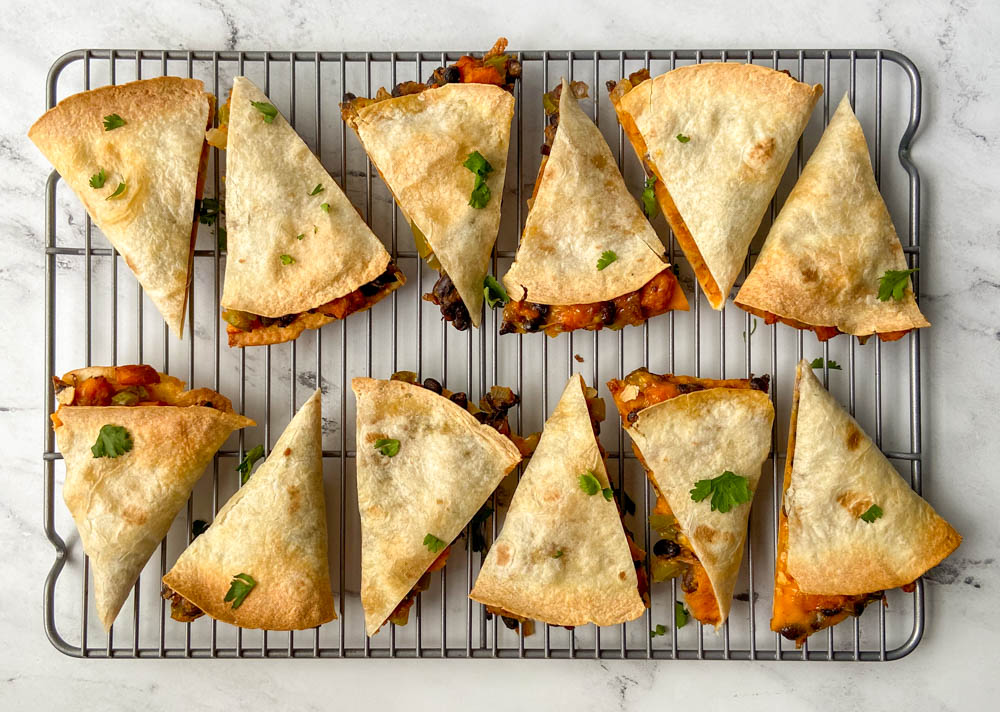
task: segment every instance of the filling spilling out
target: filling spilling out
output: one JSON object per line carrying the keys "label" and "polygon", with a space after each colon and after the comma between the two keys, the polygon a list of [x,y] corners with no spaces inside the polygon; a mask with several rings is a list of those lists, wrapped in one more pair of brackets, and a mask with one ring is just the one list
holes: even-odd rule
{"label": "filling spilling out", "polygon": [[[519,403],[519,398],[511,389],[495,385],[477,404],[470,402],[465,392],[455,392],[443,387],[436,379],[428,378],[420,382],[416,373],[402,371],[393,374],[390,380],[397,380],[421,386],[452,401],[469,412],[481,423],[489,426],[512,441],[524,457],[530,455],[537,444],[538,434],[523,438],[511,432],[507,411]],[[454,542],[450,542],[430,565],[385,621],[398,625],[406,625],[409,613],[420,592],[428,589],[432,573],[445,567]],[[493,511],[485,505],[473,519],[472,527],[482,527]],[[478,539],[474,530],[473,539]]]}
{"label": "filling spilling out", "polygon": [[[505,54],[507,40],[501,37],[483,57],[462,56],[456,63],[436,68],[426,82],[406,81],[398,83],[391,92],[381,87],[373,98],[358,97],[352,93],[346,93],[340,106],[343,120],[349,125],[356,129],[359,110],[367,106],[395,98],[419,93],[453,83],[471,83],[496,85],[511,93],[522,70],[520,62],[512,55]],[[410,221],[418,252],[431,268],[437,270],[440,275],[430,292],[422,298],[440,307],[442,317],[460,331],[468,330],[472,323],[468,310],[451,279],[433,254],[433,249],[417,225]]]}
{"label": "filling spilling out", "polygon": [[[509,302],[504,309],[500,333],[532,333],[541,331],[551,336],[576,330],[620,329],[627,325],[640,325],[650,318],[674,309],[687,309],[686,301],[671,268],[666,267],[639,289],[627,293],[608,301],[573,305],[546,305],[525,300]],[[558,128],[559,118],[559,106],[562,90],[561,84],[543,96],[543,105],[547,118],[544,143],[541,149],[543,155],[532,196],[529,200],[529,208],[537,193]],[[577,98],[587,97],[587,85],[582,82],[574,82],[569,86]]]}
{"label": "filling spilling out", "polygon": [[[633,449],[657,495],[656,505],[649,517],[650,526],[662,537],[654,544],[650,566],[652,582],[657,583],[679,577],[689,611],[699,621],[708,625],[718,625],[722,620],[715,593],[706,570],[695,553],[689,539],[680,526],[666,499],[656,486],[653,476],[640,451],[633,445]],[[753,389],[767,393],[770,379],[767,375],[749,379],[708,379],[684,376],[654,374],[643,368],[632,372],[622,380],[611,380],[608,385],[623,421],[628,424],[634,423],[643,409],[687,393],[713,388]]]}
{"label": "filling spilling out", "polygon": [[[646,552],[638,546],[632,533],[627,526],[624,519],[626,515],[635,513],[635,504],[625,492],[613,489],[613,494],[626,538],[637,577],[637,590],[646,607],[650,606],[649,593],[649,582],[645,564]],[[592,426],[602,459],[606,458],[606,452],[600,442],[600,424],[605,418],[605,404],[594,389],[587,386],[585,396]],[[487,616],[499,615],[507,629],[518,630],[519,626],[525,636],[533,635],[535,629],[533,620],[516,614],[497,606],[486,606]],[[570,630],[574,626],[562,626]]]}
{"label": "filling spilling out", "polygon": [[[763,319],[765,324],[782,323],[796,329],[813,331],[820,342],[825,342],[836,336],[845,332],[834,326],[821,326],[807,324],[788,317],[779,316],[773,313],[740,304],[741,308]],[[883,342],[891,342],[901,339],[911,331],[910,329],[877,333],[878,338]],[[864,345],[871,335],[857,335],[859,344]]]}

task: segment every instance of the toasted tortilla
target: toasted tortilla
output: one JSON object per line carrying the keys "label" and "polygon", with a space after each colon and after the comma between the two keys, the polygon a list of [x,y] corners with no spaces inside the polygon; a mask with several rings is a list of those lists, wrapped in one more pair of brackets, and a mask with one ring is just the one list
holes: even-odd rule
{"label": "toasted tortilla", "polygon": [[[211,407],[193,406],[60,406],[54,417],[56,441],[67,467],[62,495],[78,529],[85,553],[90,557],[96,610],[105,630],[109,629],[152,553],[166,535],[174,519],[214,455],[233,431],[255,424],[241,415]],[[105,424],[124,426],[133,440],[133,449],[117,457],[94,457],[91,449]]]}
{"label": "toasted tortilla", "polygon": [[775,221],[754,266],[734,300],[738,306],[754,313],[768,312],[809,325],[835,327],[845,333],[861,336],[930,326],[915,301],[911,287],[907,286],[902,300],[878,300],[879,280],[887,270],[906,270],[908,266],[888,210],[876,184],[865,136],[845,94],[816,148]]}
{"label": "toasted tortilla", "polygon": [[576,374],[569,381],[555,410],[546,422],[541,439],[515,491],[500,534],[489,551],[470,595],[473,600],[520,616],[562,626],[611,625],[637,619],[646,609],[638,590],[635,568],[616,503],[598,492],[590,496],[580,488],[579,477],[590,471],[604,489],[609,486],[605,464],[592,428],[582,377]]}
{"label": "toasted tortilla", "polygon": [[[357,482],[360,519],[362,568],[361,595],[368,635],[374,635],[439,554],[423,544],[428,533],[450,545],[503,479],[522,459],[513,443],[488,425],[480,424],[467,410],[430,390],[405,382],[355,378],[351,384],[357,399]],[[373,443],[386,437],[400,441],[397,455],[389,457],[376,450]]]}
{"label": "toasted tortilla", "polygon": [[[182,339],[196,230],[195,201],[201,197],[204,161],[208,158],[204,134],[213,117],[214,97],[204,91],[201,80],[161,77],[95,89],[68,97],[47,112],[30,129],[28,135],[83,203],[91,218],[121,255],[175,334]],[[102,118],[117,113],[126,125],[106,132]],[[102,169],[107,177],[102,188],[92,188],[88,181]],[[122,181],[127,185],[123,195],[110,199]]]}
{"label": "toasted tortilla", "polygon": [[[383,274],[390,262],[389,254],[333,178],[279,111],[270,124],[251,102],[272,102],[246,77],[235,78],[230,103],[226,160],[227,264],[221,306],[273,318],[307,311],[343,296]],[[294,259],[293,264],[282,264],[282,254]],[[311,194],[319,184],[323,192]]]}
{"label": "toasted tortilla", "polygon": [[[821,384],[805,359],[798,364],[795,392],[794,440],[788,456],[793,459],[789,485],[784,494],[783,506],[788,525],[787,570],[803,593],[834,595],[855,595],[890,589],[912,582],[955,550],[962,538],[923,498],[916,494],[856,422]],[[883,510],[882,516],[869,523],[859,517],[875,503]]]}
{"label": "toasted tortilla", "polygon": [[[568,82],[564,78],[559,103],[559,121],[555,138],[531,206],[514,262],[503,280],[511,299],[549,305],[564,305],[610,301],[621,295],[638,290],[668,266],[663,245],[627,188],[613,156],[599,129],[583,112]],[[603,270],[596,269],[603,252],[611,250],[618,258]]]}
{"label": "toasted tortilla", "polygon": [[640,411],[635,421],[626,430],[641,453],[658,491],[663,495],[709,577],[720,612],[719,628],[729,615],[733,592],[743,555],[751,502],[740,504],[725,513],[712,510],[708,498],[698,503],[691,499],[691,491],[699,480],[716,478],[727,470],[747,478],[752,492],[756,492],[762,465],[769,455],[774,412],[770,399],[762,391],[747,389],[713,388],[677,396]]}
{"label": "toasted tortilla", "polygon": [[[408,220],[422,233],[446,274],[450,277],[469,313],[473,325],[479,327],[482,309],[484,283],[490,255],[498,233],[514,104],[513,95],[496,85],[456,83],[382,101],[359,109],[354,127],[363,145]],[[476,176],[462,164],[475,150],[484,156],[494,170],[485,178],[492,196],[483,209],[472,208],[469,203]]]}
{"label": "toasted tortilla", "polygon": [[[336,618],[327,557],[327,527],[322,468],[321,394],[318,389],[294,416],[264,462],[218,512],[209,528],[192,542],[162,580],[165,584],[213,618],[242,627],[272,630],[299,630],[314,627]],[[257,583],[237,609],[224,600],[235,575],[248,573]]]}
{"label": "toasted tortilla", "polygon": [[616,108],[636,151],[657,176],[656,195],[713,308],[721,310],[744,262],[749,246],[823,88],[798,82],[784,73],[758,65],[735,63],[709,63],[682,67],[643,82],[621,97]]}

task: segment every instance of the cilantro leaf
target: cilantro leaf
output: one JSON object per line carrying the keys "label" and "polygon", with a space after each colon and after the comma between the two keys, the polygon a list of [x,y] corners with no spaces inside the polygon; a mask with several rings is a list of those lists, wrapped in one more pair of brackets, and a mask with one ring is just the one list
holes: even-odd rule
{"label": "cilantro leaf", "polygon": [[261,113],[264,123],[271,124],[278,113],[276,107],[267,102],[259,102],[251,101],[252,106],[259,112]]}
{"label": "cilantro leaf", "polygon": [[749,479],[727,470],[719,476],[711,479],[703,479],[696,482],[694,488],[690,490],[691,499],[696,502],[700,502],[711,496],[711,511],[729,512],[735,506],[751,501],[752,493],[749,487]]}
{"label": "cilantro leaf", "polygon": [[903,270],[887,270],[881,278],[879,282],[878,297],[880,301],[888,301],[890,297],[896,301],[902,300],[905,289],[909,282],[909,276],[919,270],[918,268]]}
{"label": "cilantro leaf", "polygon": [[133,449],[133,443],[130,433],[123,427],[106,423],[100,429],[96,443],[92,446],[91,450],[94,458],[105,457],[116,458]]}
{"label": "cilantro leaf", "polygon": [[872,523],[883,516],[884,512],[877,504],[872,504],[865,512],[861,514],[859,518],[868,523]]}
{"label": "cilantro leaf", "polygon": [[248,451],[243,459],[236,468],[241,476],[241,485],[246,484],[250,476],[255,463],[259,460],[264,457],[264,444],[260,444]]}
{"label": "cilantro leaf", "polygon": [[588,470],[586,473],[579,475],[578,482],[580,489],[589,496],[593,496],[602,491],[602,489],[599,481],[592,470]]}
{"label": "cilantro leaf", "polygon": [[644,189],[641,196],[642,208],[645,215],[650,219],[655,218],[659,212],[659,207],[655,195],[654,186],[657,180],[656,176],[652,175],[645,180]]}
{"label": "cilantro leaf", "polygon": [[99,189],[103,187],[106,181],[106,174],[103,168],[97,173],[90,177],[89,182],[90,186],[95,189]]}
{"label": "cilantro leaf", "polygon": [[238,609],[241,606],[245,599],[258,583],[248,574],[244,573],[240,573],[234,576],[229,589],[224,599],[224,602],[232,602],[232,610]]}
{"label": "cilantro leaf", "polygon": [[209,525],[205,520],[197,519],[192,522],[192,531],[191,529],[192,540],[198,537],[208,529]]}
{"label": "cilantro leaf", "polygon": [[388,438],[377,439],[373,447],[384,456],[393,457],[399,452],[400,446],[400,441],[396,439]]}
{"label": "cilantro leaf", "polygon": [[295,239],[300,240],[300,241],[304,239],[305,235],[301,233],[297,235]]}
{"label": "cilantro leaf", "polygon": [[320,207],[324,212],[329,213],[331,208],[330,207],[329,203],[328,203],[323,202],[320,206]]}
{"label": "cilantro leaf", "polygon": [[494,170],[491,165],[479,151],[473,151],[467,158],[462,165],[475,174],[484,176]]}
{"label": "cilantro leaf", "polygon": [[675,629],[683,628],[688,622],[690,613],[686,609],[681,602],[675,602]]}
{"label": "cilantro leaf", "polygon": [[120,182],[116,189],[113,193],[106,197],[106,200],[111,200],[116,198],[122,195],[125,191],[127,186],[125,182]]}
{"label": "cilantro leaf", "polygon": [[474,208],[481,209],[487,205],[491,197],[491,192],[483,177],[477,177],[475,185],[470,197],[469,205]]}
{"label": "cilantro leaf", "polygon": [[676,138],[680,143],[685,144],[689,142],[690,141],[690,137],[680,133],[678,134],[677,134]]}
{"label": "cilantro leaf", "polygon": [[[810,367],[813,369],[823,368],[824,364],[824,359],[821,357],[817,357],[810,362]],[[830,370],[842,370],[841,366],[834,360],[827,360],[826,363]]]}
{"label": "cilantro leaf", "polygon": [[103,116],[104,131],[110,131],[119,128],[127,124],[117,113]]}
{"label": "cilantro leaf", "polygon": [[447,545],[445,542],[432,534],[429,533],[424,537],[423,544],[432,553],[438,553],[444,549]]}
{"label": "cilantro leaf", "polygon": [[606,501],[613,501],[614,493],[611,487],[602,488],[601,492],[604,497]]}
{"label": "cilantro leaf", "polygon": [[665,636],[668,630],[667,627],[662,624],[657,624],[654,629],[650,631],[650,637],[653,638],[659,636]]}
{"label": "cilantro leaf", "polygon": [[295,259],[289,255],[283,254],[279,256],[282,264],[287,266],[295,263]]}
{"label": "cilantro leaf", "polygon": [[487,548],[485,536],[484,525],[494,511],[492,507],[487,503],[482,506],[470,521],[469,526],[471,533],[471,544],[473,552],[485,552]]}
{"label": "cilantro leaf", "polygon": [[614,251],[608,250],[603,252],[597,262],[597,267],[598,271],[602,271],[619,258]]}
{"label": "cilantro leaf", "polygon": [[462,165],[474,173],[476,177],[473,189],[470,196],[470,200],[468,204],[472,207],[478,209],[485,208],[491,197],[491,192],[486,182],[486,176],[494,170],[488,161],[477,151],[473,151],[467,158]]}
{"label": "cilantro leaf", "polygon": [[310,196],[314,196],[324,191],[324,188],[322,184],[317,184],[313,190],[309,193]]}
{"label": "cilantro leaf", "polygon": [[509,296],[502,284],[491,275],[486,275],[484,282],[484,296],[488,307],[492,309],[498,306],[505,306],[510,300]]}
{"label": "cilantro leaf", "polygon": [[564,554],[563,550],[559,549],[557,549],[554,554],[552,554],[551,558],[557,559],[562,557]]}

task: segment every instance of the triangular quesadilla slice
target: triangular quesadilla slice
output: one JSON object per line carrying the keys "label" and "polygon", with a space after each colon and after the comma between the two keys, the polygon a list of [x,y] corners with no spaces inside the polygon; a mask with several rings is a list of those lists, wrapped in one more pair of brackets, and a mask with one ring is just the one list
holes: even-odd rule
{"label": "triangular quesadilla slice", "polygon": [[645,612],[646,577],[636,575],[646,557],[626,533],[607,475],[603,452],[595,434],[604,415],[604,403],[579,375],[572,376],[556,408],[546,422],[541,439],[515,491],[501,531],[486,557],[469,597],[487,606],[492,613],[517,620],[534,619],[560,626],[611,625],[633,620]]}
{"label": "triangular quesadilla slice", "polygon": [[214,97],[204,91],[201,80],[161,77],[95,89],[68,97],[44,114],[30,129],[28,135],[85,205],[90,217],[121,255],[176,336],[182,338],[194,245],[198,227],[197,200],[201,199],[208,152],[204,134],[214,118]]}
{"label": "triangular quesadilla slice", "polygon": [[489,258],[498,233],[514,104],[513,85],[522,68],[513,56],[504,54],[507,41],[502,37],[482,59],[464,56],[454,65],[437,69],[426,83],[408,81],[400,84],[390,93],[382,88],[373,100],[346,94],[341,115],[355,132],[412,228],[419,253],[441,276],[425,299],[440,306],[443,317],[461,331],[480,323]]}
{"label": "triangular quesadilla slice", "polygon": [[923,500],[906,482],[856,422],[822,386],[805,359],[798,364],[789,434],[775,570],[775,590],[771,628],[800,646],[810,634],[836,624],[852,615],[859,616],[869,602],[884,600],[884,590],[900,587],[910,591],[914,581],[954,551],[962,537]]}
{"label": "triangular quesadilla slice", "polygon": [[371,307],[406,281],[383,246],[330,174],[263,92],[245,77],[236,77],[229,100],[223,109],[227,172],[226,181],[227,261],[222,303],[230,346],[273,344],[295,339],[307,328],[313,329]]}
{"label": "triangular quesadilla slice", "polygon": [[509,436],[506,410],[518,401],[508,389],[496,388],[480,402],[486,410],[472,408],[464,393],[452,394],[430,379],[422,386],[408,381],[355,378],[351,384],[357,399],[357,482],[361,532],[361,596],[368,636],[374,635],[386,622],[405,624],[416,595],[428,587],[430,573],[444,567],[452,544],[504,478],[521,461],[521,452]]}
{"label": "triangular quesadilla slice", "polygon": [[918,308],[911,287],[907,262],[889,213],[876,183],[865,137],[846,93],[775,221],[754,266],[734,300],[737,305],[771,323],[779,321],[801,329],[813,330],[822,342],[840,333],[855,334],[862,342],[875,333],[885,342],[901,338],[912,329],[930,326]]}
{"label": "triangular quesadilla slice", "polygon": [[81,368],[53,381],[59,407],[52,417],[56,439],[67,469],[62,494],[76,525],[86,554],[90,557],[96,609],[105,630],[110,628],[148,559],[165,535],[216,451],[234,431],[255,423],[233,411],[229,399],[209,389],[184,390],[184,383],[144,365]]}
{"label": "triangular quesadilla slice", "polygon": [[655,177],[654,192],[713,309],[722,309],[747,255],[748,249],[823,88],[798,82],[788,74],[758,65],[735,63],[709,63],[680,67],[650,80],[647,69],[619,81],[610,94],[623,127],[648,174]]}
{"label": "triangular quesadilla slice", "polygon": [[605,327],[615,329],[643,323],[647,319],[673,309],[687,310],[688,303],[665,257],[663,245],[626,186],[612,153],[598,128],[579,106],[577,95],[586,96],[586,85],[581,82],[570,83],[565,80],[543,99],[549,120],[543,157],[515,261],[503,279],[510,301],[505,307],[500,333],[520,333],[543,331],[552,336],[577,329],[598,330]]}
{"label": "triangular quesadilla slice", "polygon": [[654,374],[640,368],[621,381],[614,380],[608,383],[635,451],[658,495],[657,503],[649,524],[664,538],[654,546],[651,572],[654,584],[680,575],[688,609],[699,622],[720,627],[728,616],[742,558],[751,503],[758,484],[761,468],[769,453],[774,412],[767,394],[768,378],[718,380]]}
{"label": "triangular quesadilla slice", "polygon": [[327,526],[322,467],[321,395],[318,389],[294,416],[264,462],[220,510],[210,526],[190,544],[164,578],[164,597],[172,601],[172,616],[180,620],[191,620],[203,612],[215,619],[241,627],[274,630],[299,630],[315,627],[336,618],[327,557]]}

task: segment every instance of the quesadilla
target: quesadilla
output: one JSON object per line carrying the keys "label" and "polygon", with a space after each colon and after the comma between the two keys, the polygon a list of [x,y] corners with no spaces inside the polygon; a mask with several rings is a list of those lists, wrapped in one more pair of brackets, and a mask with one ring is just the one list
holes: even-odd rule
{"label": "quesadilla", "polygon": [[431,379],[418,386],[415,374],[403,373],[388,381],[356,377],[351,384],[357,399],[357,480],[361,533],[361,596],[368,636],[374,635],[387,622],[404,625],[416,596],[429,586],[430,573],[444,567],[452,545],[506,475],[518,465],[523,454],[508,435],[507,409],[518,401],[509,389],[496,387],[481,401],[482,411],[470,405],[465,394],[449,392]]}
{"label": "quesadilla", "polygon": [[614,158],[598,127],[581,110],[576,96],[586,96],[586,84],[564,81],[542,100],[549,119],[543,156],[515,261],[503,279],[510,301],[505,307],[500,333],[545,332],[551,336],[576,329],[598,330],[605,327],[618,329],[628,325],[639,325],[651,317],[673,309],[687,310],[688,303],[666,259],[663,245],[625,185]]}
{"label": "quesadilla", "polygon": [[236,77],[229,100],[222,111],[227,163],[227,263],[222,300],[230,346],[273,344],[295,339],[307,328],[313,329],[371,307],[406,281],[383,246],[330,174],[263,92],[245,77]]}
{"label": "quesadilla", "polygon": [[546,422],[541,439],[515,491],[502,530],[487,555],[470,595],[496,615],[518,620],[535,619],[560,626],[611,625],[636,619],[646,610],[645,554],[626,531],[607,476],[603,450],[596,436],[604,416],[604,403],[578,374],[571,377],[554,412]]}
{"label": "quesadilla", "polygon": [[219,511],[211,525],[190,544],[164,578],[164,598],[172,601],[172,617],[186,622],[206,613],[215,619],[242,627],[272,630],[299,630],[315,627],[336,618],[327,557],[327,529],[322,466],[321,394],[318,389],[293,417],[265,461]]}
{"label": "quesadilla", "polygon": [[214,97],[204,91],[201,80],[161,77],[91,90],[68,97],[47,112],[30,128],[28,135],[83,203],[91,218],[123,258],[178,339],[182,337],[195,241],[199,222],[197,203],[202,195],[208,152],[204,134],[213,121]]}
{"label": "quesadilla", "polygon": [[113,367],[90,367],[72,371],[53,381],[59,408],[51,415],[56,439],[66,465],[63,497],[78,529],[85,553],[90,557],[96,609],[105,630],[109,629],[149,558],[165,535],[216,451],[234,430],[253,425],[253,421],[234,412],[228,399],[207,388],[184,391],[184,383],[143,364]]}
{"label": "quesadilla", "polygon": [[757,65],[734,63],[710,63],[680,67],[650,80],[647,69],[608,87],[620,121],[647,173],[656,178],[652,188],[713,309],[722,309],[746,257],[749,246],[823,88],[796,81],[789,74]]}
{"label": "quesadilla", "polygon": [[807,361],[798,364],[788,443],[775,569],[775,589],[771,628],[800,646],[810,634],[862,613],[869,602],[885,600],[884,590],[900,587],[911,591],[915,580],[954,551],[962,538],[924,499],[914,492],[856,422],[821,385]]}
{"label": "quesadilla", "polygon": [[443,318],[462,331],[480,323],[489,258],[498,233],[512,118],[514,110],[513,86],[522,68],[513,56],[504,54],[507,41],[502,37],[482,59],[464,56],[454,65],[437,68],[426,83],[408,81],[397,85],[391,93],[381,88],[374,99],[360,98],[347,93],[341,107],[343,119],[353,128],[412,229],[418,253],[441,275],[424,299],[440,306]]}
{"label": "quesadilla", "polygon": [[640,368],[621,381],[613,380],[608,383],[634,450],[657,494],[657,503],[649,522],[663,539],[654,545],[651,572],[654,583],[680,576],[688,609],[697,620],[720,628],[728,616],[742,557],[752,499],[758,485],[762,464],[769,455],[774,411],[767,394],[768,378],[718,380],[654,374]]}
{"label": "quesadilla", "polygon": [[[898,340],[912,329],[930,326],[918,308],[911,287],[907,262],[888,211],[876,183],[865,137],[846,93],[775,221],[754,266],[735,298],[736,305],[772,323],[780,321],[796,328],[812,330],[822,342],[840,333],[855,334],[862,343],[874,333],[883,341]],[[899,282],[896,293],[885,281]]]}

